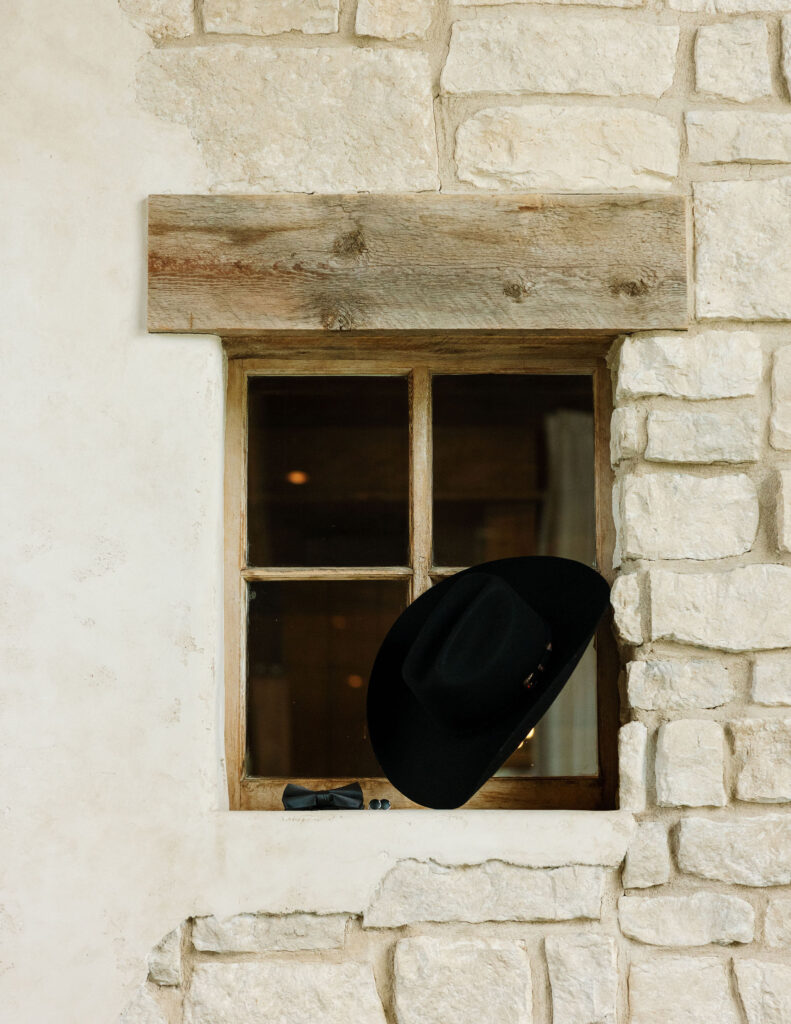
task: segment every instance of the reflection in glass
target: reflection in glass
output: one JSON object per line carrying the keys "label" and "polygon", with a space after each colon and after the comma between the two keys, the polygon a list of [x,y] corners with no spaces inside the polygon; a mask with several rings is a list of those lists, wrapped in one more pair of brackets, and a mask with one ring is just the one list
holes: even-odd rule
{"label": "reflection in glass", "polygon": [[248,564],[258,566],[317,566],[406,565],[408,554],[408,380],[404,377],[251,377],[248,385]]}
{"label": "reflection in glass", "polygon": [[367,739],[365,721],[365,696],[371,666],[382,639],[407,602],[407,581],[353,581],[267,582],[248,585],[247,775],[286,778],[358,778],[382,774]]}

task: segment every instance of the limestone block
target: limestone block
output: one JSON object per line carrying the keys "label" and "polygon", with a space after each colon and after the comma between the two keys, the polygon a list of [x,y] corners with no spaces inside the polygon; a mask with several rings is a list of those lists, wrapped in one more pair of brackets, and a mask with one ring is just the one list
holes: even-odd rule
{"label": "limestone block", "polygon": [[476,1024],[488,1020],[511,1024],[532,1024],[532,987],[530,965],[526,951],[517,941],[472,939],[452,942],[442,939],[420,937],[400,940],[396,945],[394,962],[396,1018],[400,1024],[437,1024],[448,1021],[457,1024]]}
{"label": "limestone block", "polygon": [[619,898],[618,911],[620,928],[625,935],[643,943],[660,946],[694,946],[751,942],[754,936],[754,910],[750,903],[735,896],[706,892],[697,892],[691,895],[646,897],[626,896]]}
{"label": "limestone block", "polygon": [[192,939],[195,948],[201,951],[224,953],[309,950],[338,948],[343,947],[348,916],[342,915],[332,915],[294,914],[278,916],[259,914],[241,914],[226,918],[202,917],[196,919],[193,926]]}
{"label": "limestone block", "polygon": [[629,704],[633,707],[651,711],[671,711],[718,707],[733,699],[734,692],[727,665],[711,660],[692,659],[688,660],[654,660],[630,662],[627,666],[627,690]]}
{"label": "limestone block", "polygon": [[739,162],[758,163],[778,163],[791,162],[791,115],[753,111],[730,110],[722,111],[701,110],[687,113],[685,120],[690,159],[698,163],[711,164]]}
{"label": "limestone block", "polygon": [[738,14],[766,12],[771,13],[781,13],[788,10],[788,0],[716,0],[718,13],[727,14]]}
{"label": "limestone block", "polygon": [[639,646],[643,641],[642,615],[641,610],[640,573],[631,573],[618,576],[611,589],[611,604],[613,609],[616,629],[623,642]]}
{"label": "limestone block", "polygon": [[659,728],[655,766],[657,803],[662,806],[723,806],[727,801],[723,780],[725,747],[722,727],[715,721],[686,719],[666,723]]}
{"label": "limestone block", "polygon": [[743,719],[731,722],[730,729],[733,737],[736,778],[736,795],[740,800],[768,803],[785,802],[791,800],[791,719],[780,720]]}
{"label": "limestone block", "polygon": [[198,963],[194,966],[191,984],[185,998],[184,1024],[261,1024],[266,1021],[296,1024],[385,1024],[385,1018],[374,982],[373,970],[369,964],[350,962],[331,964],[281,961],[277,962],[218,962]]}
{"label": "limestone block", "polygon": [[667,118],[646,111],[620,108],[543,106],[485,108],[460,124],[456,137],[455,155],[460,179],[488,189],[514,188],[559,191],[597,192],[615,189],[663,190],[669,188],[678,171],[679,137],[677,129]]}
{"label": "limestone block", "polygon": [[147,958],[148,974],[149,980],[161,986],[180,986],[182,979],[182,951],[183,925],[167,934],[153,949]]}
{"label": "limestone block", "polygon": [[786,706],[791,705],[791,658],[788,654],[765,655],[756,661],[752,671],[752,681],[751,698],[756,703],[768,706]]}
{"label": "limestone block", "polygon": [[610,438],[611,464],[615,466],[625,459],[637,457],[640,453],[642,445],[641,429],[642,417],[640,410],[632,406],[625,406],[614,410],[611,417]]}
{"label": "limestone block", "polygon": [[742,554],[752,547],[758,529],[759,505],[755,486],[746,475],[726,475],[704,478],[685,473],[647,473],[640,476],[630,475],[622,483],[621,544],[622,558],[710,559]]}
{"label": "limestone block", "polygon": [[727,181],[700,183],[694,186],[694,208],[696,268],[696,303],[698,316],[743,319],[783,320],[791,318],[791,177],[750,181]]}
{"label": "limestone block", "polygon": [[431,73],[426,55],[397,49],[371,50],[362,48],[284,49],[229,45],[210,47],[165,49],[146,55],[138,76],[138,95],[146,110],[188,126],[200,147],[215,187],[230,191],[342,192],[369,191],[413,191],[438,188]]}
{"label": "limestone block", "polygon": [[418,39],[425,38],[430,27],[435,5],[434,0],[358,0],[356,15],[355,30],[357,34],[395,40],[403,38]]}
{"label": "limestone block", "polygon": [[[550,4],[573,4],[577,6],[619,7],[630,8],[644,6],[645,0],[544,0]],[[515,3],[522,4],[525,0],[453,0],[455,6],[464,7],[491,6],[500,6]]]}
{"label": "limestone block", "polygon": [[596,13],[525,8],[453,23],[448,59],[441,75],[442,90],[451,93],[495,92],[508,94],[531,93],[569,93],[608,96],[637,95],[659,97],[672,85],[679,34],[678,27],[633,20],[627,15],[613,14],[605,19]]}
{"label": "limestone block", "polygon": [[161,1005],[152,986],[143,984],[138,990],[133,998],[118,1019],[118,1024],[169,1024],[165,1010]]}
{"label": "limestone block", "polygon": [[775,948],[784,948],[791,947],[791,897],[776,897],[770,901],[766,913],[764,933],[765,942],[769,946]]}
{"label": "limestone block", "polygon": [[616,1024],[616,1005],[618,982],[616,945],[611,938],[591,933],[564,934],[559,936],[548,936],[545,941],[545,950],[551,988],[553,1024]]}
{"label": "limestone block", "polygon": [[787,1024],[791,1019],[791,966],[786,963],[766,962],[742,959],[734,961],[734,969],[740,998],[743,1004],[748,1024]]}
{"label": "limestone block", "polygon": [[774,354],[772,370],[772,411],[770,423],[770,440],[773,447],[782,450],[791,450],[791,345],[780,347]]}
{"label": "limestone block", "polygon": [[632,964],[629,981],[632,1024],[732,1024],[741,1024],[741,1019],[730,990],[729,974],[726,962],[712,957],[696,957],[677,956],[659,958]]}
{"label": "limestone block", "polygon": [[784,885],[791,882],[791,816],[763,815],[736,821],[719,821],[697,818],[684,818],[680,823],[678,837],[678,864],[682,871],[702,877],[730,883],[755,886]]}
{"label": "limestone block", "polygon": [[[791,90],[791,14],[782,19],[781,25],[782,39],[782,67],[787,89]],[[788,0],[765,0],[765,2],[774,2],[778,6],[774,9],[787,9],[788,5]]]}
{"label": "limestone block", "polygon": [[338,30],[339,0],[203,0],[203,21],[206,32],[214,33],[259,35],[265,36],[291,31],[300,31],[307,34],[332,33]]}
{"label": "limestone block", "polygon": [[677,573],[660,569],[650,569],[651,639],[669,638],[681,643],[730,651],[744,651],[791,647],[791,616],[787,613],[791,603],[791,567],[758,563],[719,573]]}
{"label": "limestone block", "polygon": [[641,334],[628,337],[620,349],[617,388],[617,400],[655,395],[662,395],[697,400],[756,395],[762,376],[762,357],[760,337],[752,331],[708,331],[694,336],[683,334]]}
{"label": "limestone block", "polygon": [[640,822],[636,830],[635,835],[627,851],[622,879],[624,888],[644,888],[663,884],[668,881],[670,873],[670,857],[667,832],[664,825],[659,822]]}
{"label": "limestone block", "polygon": [[698,30],[695,43],[695,74],[696,88],[699,93],[744,102],[751,101],[773,95],[768,50],[768,29],[762,20],[742,19],[737,21],[702,26]]}
{"label": "limestone block", "polygon": [[647,420],[647,445],[644,457],[650,461],[700,463],[724,462],[737,463],[758,460],[760,445],[760,425],[757,413],[754,409],[730,410],[713,412],[689,411],[651,411]]}
{"label": "limestone block", "polygon": [[122,10],[126,13],[133,24],[147,32],[153,39],[158,41],[168,37],[181,38],[189,36],[195,31],[194,4],[193,0],[119,0]]}
{"label": "limestone block", "polygon": [[364,927],[391,928],[422,921],[478,923],[488,921],[568,920],[578,918],[599,919],[604,873],[600,867],[574,865],[547,869],[528,869],[497,861],[461,867],[446,867],[433,862],[406,860],[398,863],[387,873],[364,915]]}
{"label": "limestone block", "polygon": [[645,809],[646,803],[647,769],[647,729],[642,723],[633,720],[620,728],[618,736],[619,778],[619,809],[639,812]]}
{"label": "limestone block", "polygon": [[778,548],[782,551],[791,551],[791,471],[787,470],[778,471],[778,486],[776,519]]}

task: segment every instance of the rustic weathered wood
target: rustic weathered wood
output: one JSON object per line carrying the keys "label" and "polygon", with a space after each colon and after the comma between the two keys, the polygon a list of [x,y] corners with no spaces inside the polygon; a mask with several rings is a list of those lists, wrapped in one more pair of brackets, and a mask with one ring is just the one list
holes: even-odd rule
{"label": "rustic weathered wood", "polygon": [[683,196],[480,195],[423,193],[407,195],[150,196],[148,322],[150,331],[238,334],[276,330],[563,330],[679,328],[687,324],[686,206]]}
{"label": "rustic weathered wood", "polygon": [[423,366],[413,371],[410,378],[410,559],[413,570],[411,600],[415,599],[431,587],[432,539],[433,502],[432,495],[432,446],[431,379],[430,371]]}

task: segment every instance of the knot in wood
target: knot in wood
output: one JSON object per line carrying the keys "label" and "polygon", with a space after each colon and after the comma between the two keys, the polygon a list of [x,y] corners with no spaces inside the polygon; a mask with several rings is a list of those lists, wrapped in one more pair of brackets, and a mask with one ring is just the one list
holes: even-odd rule
{"label": "knot in wood", "polygon": [[333,244],[333,255],[342,257],[357,258],[367,253],[368,249],[361,227],[357,227],[352,231],[339,235],[335,240]]}

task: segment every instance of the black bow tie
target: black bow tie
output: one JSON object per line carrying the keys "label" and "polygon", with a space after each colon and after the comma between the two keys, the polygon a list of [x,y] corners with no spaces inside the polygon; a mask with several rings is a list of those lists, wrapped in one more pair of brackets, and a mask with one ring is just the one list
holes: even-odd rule
{"label": "black bow tie", "polygon": [[362,790],[360,784],[356,782],[339,788],[322,791],[313,791],[307,788],[290,783],[285,787],[282,797],[283,806],[287,810],[357,809],[365,808]]}

